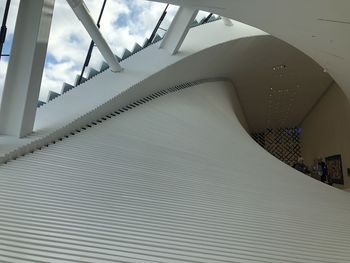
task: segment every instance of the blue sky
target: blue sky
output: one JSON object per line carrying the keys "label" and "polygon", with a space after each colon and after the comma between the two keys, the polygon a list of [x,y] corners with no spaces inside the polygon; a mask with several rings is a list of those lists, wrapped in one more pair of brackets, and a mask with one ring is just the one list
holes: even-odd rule
{"label": "blue sky", "polygon": [[13,36],[13,34],[12,33],[8,33],[6,37],[6,40],[3,46],[3,48],[2,53],[4,54],[8,54],[10,53],[10,49]]}
{"label": "blue sky", "polygon": [[[74,83],[75,76],[80,73],[91,39],[70,8],[65,0],[56,0],[47,54],[40,95],[40,99],[45,101],[49,90],[60,92],[63,82]],[[101,29],[102,33],[116,55],[120,56],[123,52],[124,48],[132,49],[135,43],[143,44],[145,38],[150,35],[160,16],[166,4],[157,3],[144,0],[107,0],[106,6],[103,17],[101,21]],[[10,14],[9,12],[7,42],[6,40],[4,51],[9,52],[10,43],[14,28],[15,21],[19,0],[12,0]],[[102,4],[102,0],[84,0],[93,18],[97,19]],[[91,58],[90,66],[98,68],[102,62],[102,58],[96,47]],[[0,91],[2,90],[6,69],[7,61],[3,58],[0,63]],[[168,27],[177,9],[177,6],[171,6],[164,22],[163,27]],[[5,0],[0,0],[0,16],[2,17]],[[200,17],[206,16],[206,13],[201,13]]]}

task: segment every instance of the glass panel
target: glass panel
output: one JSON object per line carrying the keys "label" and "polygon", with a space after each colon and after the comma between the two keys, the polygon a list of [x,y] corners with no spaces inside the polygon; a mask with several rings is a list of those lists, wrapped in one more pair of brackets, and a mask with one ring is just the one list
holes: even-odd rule
{"label": "glass panel", "polygon": [[[7,29],[7,32],[5,42],[3,46],[2,54],[10,54],[15,24],[17,16],[19,1],[20,0],[12,0],[11,3],[9,11],[6,25]],[[8,56],[2,56],[0,62],[0,102],[1,100],[2,92],[4,84],[7,68],[7,66],[9,58]],[[6,0],[0,0],[0,23],[2,23],[5,8],[6,4]]]}
{"label": "glass panel", "polygon": [[[77,75],[80,75],[91,40],[84,28],[75,16],[73,12],[65,1],[56,1],[46,61],[43,76],[41,90],[39,100],[46,101],[50,90],[60,93],[64,82],[74,85]],[[118,57],[122,57],[125,48],[132,52],[137,42],[141,47],[145,42],[146,38],[149,38],[155,27],[166,5],[164,4],[146,1],[134,0],[107,0],[105,9],[100,24],[100,29],[107,42]],[[87,78],[90,72],[94,73],[93,68],[99,72],[103,59],[96,46],[94,47],[88,67],[84,72],[84,77]],[[85,3],[89,10],[92,17],[97,21],[103,1],[99,0],[86,0]],[[161,36],[163,36],[177,10],[177,6],[169,6],[167,15],[161,25],[161,29],[156,32]]]}

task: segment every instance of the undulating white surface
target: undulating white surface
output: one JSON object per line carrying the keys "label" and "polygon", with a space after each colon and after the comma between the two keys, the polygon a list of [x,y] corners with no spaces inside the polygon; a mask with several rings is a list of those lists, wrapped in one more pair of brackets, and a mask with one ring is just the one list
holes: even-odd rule
{"label": "undulating white surface", "polygon": [[[93,112],[98,115],[104,108],[97,108],[116,98],[116,103],[124,104],[123,100],[118,99],[118,96],[124,92],[130,95],[128,97],[135,99],[147,92],[151,93],[159,86],[171,86],[189,80],[180,76],[175,72],[169,69],[166,77],[157,74],[177,63],[192,55],[216,45],[237,39],[260,35],[266,35],[266,33],[252,27],[240,24],[235,27],[226,27],[220,20],[212,23],[207,24],[191,29],[180,51],[177,55],[172,56],[164,50],[158,49],[157,45],[150,46],[125,60],[121,64],[124,69],[121,73],[113,73],[108,70],[94,77],[88,81],[43,106],[38,109],[34,126],[34,133],[24,139],[17,139],[13,137],[5,136],[0,136],[0,162],[7,159],[9,155],[14,156],[21,155],[21,152],[26,152],[30,148],[35,148],[46,143],[45,141],[59,138],[58,133],[62,136],[62,132],[66,133],[75,128],[71,123],[81,122],[81,119],[86,117],[86,114]],[[134,89],[134,92],[129,92],[131,88],[147,80],[150,90],[145,89],[143,85],[140,90]],[[197,67],[197,71],[202,70]],[[204,75],[205,78],[209,76]]]}
{"label": "undulating white surface", "polygon": [[0,261],[13,262],[205,262],[256,262],[277,263],[318,262],[341,263],[349,262],[350,253],[349,237],[350,197],[347,193],[318,182],[295,171],[268,154],[253,141],[241,126],[234,113],[234,89],[229,82],[210,82],[169,94],[137,107],[41,150],[25,156],[0,167]]}

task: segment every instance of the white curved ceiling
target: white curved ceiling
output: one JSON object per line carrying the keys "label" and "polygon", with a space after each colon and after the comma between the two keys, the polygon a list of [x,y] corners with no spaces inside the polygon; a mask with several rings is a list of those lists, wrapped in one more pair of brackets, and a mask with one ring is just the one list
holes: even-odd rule
{"label": "white curved ceiling", "polygon": [[[176,72],[177,80],[184,81],[220,76],[230,78],[235,86],[251,132],[257,132],[269,128],[292,127],[299,125],[321,96],[333,82],[332,78],[315,62],[310,58],[290,45],[272,36],[267,35],[261,36],[247,37],[217,45],[195,54],[172,66],[171,71]],[[273,68],[282,65],[287,66],[280,70]],[[186,41],[183,48],[187,47]]]}
{"label": "white curved ceiling", "polygon": [[301,50],[314,59],[327,70],[330,74],[338,83],[345,93],[350,97],[350,76],[349,72],[350,52],[350,1],[346,0],[287,0],[283,1],[279,0],[216,0],[215,2],[208,0],[155,0],[158,2],[166,2],[177,5],[193,6],[194,8],[204,10],[228,17],[256,27],[287,42]]}
{"label": "white curved ceiling", "polygon": [[300,124],[303,119],[324,92],[333,82],[332,78],[316,63],[301,52],[286,43],[271,36],[263,36],[238,40],[240,42],[233,45],[222,59],[231,60],[231,66],[228,66],[230,77],[234,82],[247,118],[251,131],[260,131],[266,128],[292,127]]}

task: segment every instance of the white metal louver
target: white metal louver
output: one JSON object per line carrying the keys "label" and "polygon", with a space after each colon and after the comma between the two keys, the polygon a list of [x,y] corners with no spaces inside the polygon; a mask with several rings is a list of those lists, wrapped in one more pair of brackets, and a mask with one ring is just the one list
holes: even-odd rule
{"label": "white metal louver", "polygon": [[268,154],[253,141],[242,127],[233,110],[240,116],[232,85],[226,82],[210,82],[162,96],[120,114],[109,115],[100,123],[41,150],[25,156],[0,167],[0,262],[239,262],[294,263],[307,262],[349,263],[350,253],[349,240],[350,196],[346,193],[315,181],[295,171]]}

